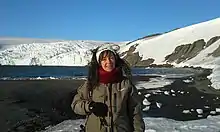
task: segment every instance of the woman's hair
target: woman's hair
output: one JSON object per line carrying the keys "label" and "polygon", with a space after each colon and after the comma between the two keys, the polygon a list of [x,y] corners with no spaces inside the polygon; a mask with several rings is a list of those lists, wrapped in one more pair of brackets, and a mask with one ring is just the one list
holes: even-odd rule
{"label": "woman's hair", "polygon": [[122,60],[118,54],[119,53],[114,54],[112,51],[108,50],[104,51],[101,53],[99,58],[100,58],[97,62],[96,53],[98,49],[97,47],[96,49],[92,50],[92,57],[90,63],[88,65],[88,79],[87,77],[88,83],[88,87],[89,91],[92,91],[93,88],[99,85],[99,76],[98,72],[100,65],[100,61],[103,57],[105,53],[105,55],[110,55],[112,53],[115,57],[116,61],[115,64],[115,68],[119,68],[125,75],[128,79],[131,79],[132,76],[130,67],[128,63],[123,59]]}

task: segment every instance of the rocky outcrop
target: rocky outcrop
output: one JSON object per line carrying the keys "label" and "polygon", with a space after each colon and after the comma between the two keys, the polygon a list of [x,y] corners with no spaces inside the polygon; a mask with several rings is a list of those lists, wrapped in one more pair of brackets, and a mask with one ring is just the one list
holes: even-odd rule
{"label": "rocky outcrop", "polygon": [[[191,59],[194,57],[201,51],[205,48],[209,47],[210,45],[214,43],[218,40],[220,39],[220,36],[216,36],[212,38],[206,43],[203,39],[201,39],[196,41],[191,44],[188,44],[177,46],[172,54],[166,56],[165,59],[166,61],[170,63],[170,62],[174,62],[175,61],[177,63],[183,62],[183,61]],[[219,47],[212,53],[208,55],[213,55],[215,57],[220,56],[220,47]]]}
{"label": "rocky outcrop", "polygon": [[220,45],[211,55],[214,57],[219,57],[220,55]]}
{"label": "rocky outcrop", "polygon": [[191,44],[188,44],[177,46],[172,54],[166,56],[165,59],[168,62],[174,62],[179,63],[185,60],[188,60],[194,57],[202,50],[203,50],[203,49],[206,44],[204,40],[202,39],[200,40],[198,40]]}
{"label": "rocky outcrop", "polygon": [[[212,55],[213,57],[217,57],[220,56],[220,45],[213,53],[209,54],[209,56]],[[216,36],[216,37],[211,38],[213,39],[209,39],[211,40],[207,42],[207,44],[211,43],[211,44],[219,40],[220,38],[220,36]]]}
{"label": "rocky outcrop", "polygon": [[220,36],[216,36],[212,38],[207,42],[206,47],[207,47],[214,43],[220,39]]}
{"label": "rocky outcrop", "polygon": [[41,65],[40,62],[39,58],[34,57],[32,58],[31,59],[29,65]]}
{"label": "rocky outcrop", "polygon": [[146,60],[142,60],[142,57],[139,56],[139,52],[133,53],[135,51],[136,47],[138,44],[131,46],[127,52],[122,53],[122,56],[125,55],[124,59],[133,67],[137,67],[148,66],[154,62],[154,59],[150,58]]}

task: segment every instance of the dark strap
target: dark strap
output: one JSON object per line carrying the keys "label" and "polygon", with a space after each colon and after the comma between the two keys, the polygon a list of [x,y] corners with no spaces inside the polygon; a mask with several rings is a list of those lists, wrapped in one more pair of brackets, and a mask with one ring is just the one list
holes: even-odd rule
{"label": "dark strap", "polygon": [[111,117],[110,128],[110,132],[113,132],[113,128],[114,130],[113,125],[113,119],[112,106],[112,85],[111,82],[108,88],[109,92],[109,95],[110,105],[110,109],[109,116]]}

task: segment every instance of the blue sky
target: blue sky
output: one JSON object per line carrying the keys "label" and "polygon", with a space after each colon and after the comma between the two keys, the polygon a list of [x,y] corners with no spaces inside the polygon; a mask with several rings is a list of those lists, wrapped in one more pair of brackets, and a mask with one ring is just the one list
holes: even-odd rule
{"label": "blue sky", "polygon": [[63,39],[70,40],[95,40],[118,41],[124,41],[133,40],[150,34],[164,32],[177,28],[209,20],[214,19],[220,16],[220,0],[0,0],[0,36],[20,37],[31,38]]}

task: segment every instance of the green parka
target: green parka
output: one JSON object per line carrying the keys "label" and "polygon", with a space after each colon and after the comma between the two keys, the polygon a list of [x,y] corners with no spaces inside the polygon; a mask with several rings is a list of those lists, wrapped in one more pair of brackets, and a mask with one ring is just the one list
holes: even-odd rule
{"label": "green parka", "polygon": [[[77,92],[78,92],[75,96],[71,105],[73,111],[77,114],[83,115],[87,115],[86,124],[85,123],[86,128],[86,132],[140,132],[144,132],[145,128],[145,125],[142,116],[141,105],[141,101],[137,92],[137,91],[136,87],[127,79],[125,79],[119,83],[107,84],[101,84],[94,89],[91,96],[90,97],[87,88],[87,81],[80,87],[79,87]],[[109,107],[109,111],[107,117],[102,118],[98,117],[93,114],[89,112],[89,104],[91,101],[104,103]]]}

